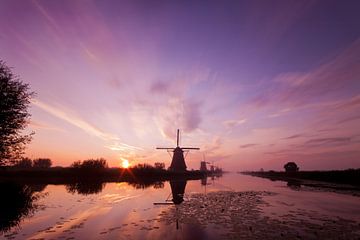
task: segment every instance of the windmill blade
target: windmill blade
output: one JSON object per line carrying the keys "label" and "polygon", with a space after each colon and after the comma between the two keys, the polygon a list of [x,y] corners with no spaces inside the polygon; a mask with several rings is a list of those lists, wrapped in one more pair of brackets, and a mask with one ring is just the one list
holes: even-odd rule
{"label": "windmill blade", "polygon": [[162,147],[157,147],[156,149],[170,150],[174,150],[176,148]]}
{"label": "windmill blade", "polygon": [[180,149],[191,150],[200,150],[200,148],[192,147],[183,147]]}

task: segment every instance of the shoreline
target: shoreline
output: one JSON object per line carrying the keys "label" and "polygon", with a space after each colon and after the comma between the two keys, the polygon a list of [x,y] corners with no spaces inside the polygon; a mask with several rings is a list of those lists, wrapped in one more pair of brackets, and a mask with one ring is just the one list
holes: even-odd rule
{"label": "shoreline", "polygon": [[177,180],[198,180],[210,176],[219,175],[219,173],[206,172],[197,170],[182,172],[177,172],[159,169],[146,170],[117,168],[95,169],[84,169],[62,168],[55,168],[41,169],[9,169],[0,171],[0,182],[8,182],[8,181],[24,183],[55,184],[63,184],[77,182],[138,182],[151,183],[160,181]]}
{"label": "shoreline", "polygon": [[348,170],[324,171],[303,171],[288,173],[290,172],[277,172],[273,171],[263,172],[239,172],[237,173],[262,178],[266,178],[272,181],[280,181],[287,182],[288,186],[295,189],[303,186],[313,188],[329,189],[337,191],[348,191],[353,194],[360,192],[360,169],[350,169]]}

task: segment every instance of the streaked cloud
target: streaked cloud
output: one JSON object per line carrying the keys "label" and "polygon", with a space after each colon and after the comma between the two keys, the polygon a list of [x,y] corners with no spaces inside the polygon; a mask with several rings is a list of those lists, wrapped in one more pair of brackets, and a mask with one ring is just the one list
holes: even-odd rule
{"label": "streaked cloud", "polygon": [[238,146],[241,148],[249,148],[253,147],[258,146],[258,144],[253,143],[247,144],[246,144]]}
{"label": "streaked cloud", "polygon": [[283,139],[286,140],[299,138],[304,136],[301,134],[294,134],[296,135],[292,135],[281,139]]}
{"label": "streaked cloud", "polygon": [[119,138],[113,134],[107,133],[96,127],[90,123],[80,118],[80,117],[70,113],[70,112],[60,107],[48,104],[43,102],[39,100],[33,100],[32,103],[33,104],[38,107],[52,115],[61,119],[72,125],[77,127],[81,129],[87,133],[93,136],[95,136],[104,140],[119,140]]}
{"label": "streaked cloud", "polygon": [[248,120],[244,118],[245,119],[235,120],[227,120],[222,123],[228,128],[233,128],[239,125],[243,124]]}

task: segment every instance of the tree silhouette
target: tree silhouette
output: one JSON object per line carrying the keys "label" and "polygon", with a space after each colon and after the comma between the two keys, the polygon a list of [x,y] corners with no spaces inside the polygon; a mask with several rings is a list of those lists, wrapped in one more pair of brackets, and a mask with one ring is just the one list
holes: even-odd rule
{"label": "tree silhouette", "polygon": [[30,100],[34,93],[30,91],[29,85],[22,82],[19,77],[13,74],[10,68],[6,66],[4,62],[0,60],[0,165],[9,165],[14,163],[19,160],[24,151],[26,144],[30,142],[33,134],[22,134],[22,130],[24,130],[28,124],[30,116],[28,109],[30,102]]}
{"label": "tree silhouette", "polygon": [[36,168],[50,168],[52,164],[52,161],[50,159],[44,158],[41,158],[33,160],[33,167]]}
{"label": "tree silhouette", "polygon": [[299,168],[295,162],[289,162],[285,164],[284,167],[286,172],[291,172],[289,173],[294,172],[300,171],[299,170]]}
{"label": "tree silhouette", "polygon": [[31,168],[33,164],[32,160],[28,158],[25,157],[21,159],[22,160],[17,161],[15,165],[14,166],[18,168]]}

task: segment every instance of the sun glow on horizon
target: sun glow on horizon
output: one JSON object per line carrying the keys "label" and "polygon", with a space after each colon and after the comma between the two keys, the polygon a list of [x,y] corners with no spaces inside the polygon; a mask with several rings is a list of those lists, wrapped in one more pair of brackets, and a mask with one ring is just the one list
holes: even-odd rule
{"label": "sun glow on horizon", "polygon": [[130,164],[128,160],[124,159],[123,161],[122,159],[122,167],[125,168],[129,168]]}

